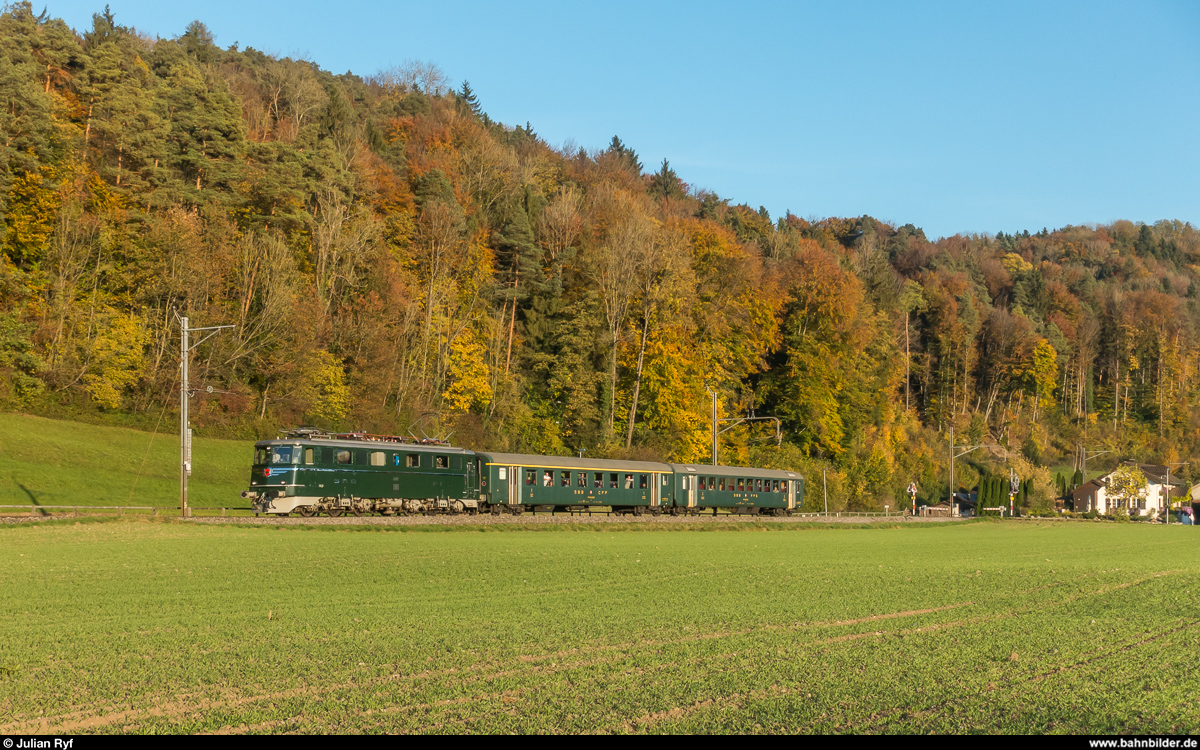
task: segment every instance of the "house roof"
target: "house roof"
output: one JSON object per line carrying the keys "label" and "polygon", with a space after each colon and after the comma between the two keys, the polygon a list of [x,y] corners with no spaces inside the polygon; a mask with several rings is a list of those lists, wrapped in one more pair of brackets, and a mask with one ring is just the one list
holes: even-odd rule
{"label": "house roof", "polygon": [[1080,499],[1095,494],[1097,490],[1106,486],[1106,482],[1097,479],[1093,479],[1084,483],[1070,493],[1074,499]]}
{"label": "house roof", "polygon": [[[1140,469],[1150,483],[1157,484],[1165,484],[1168,472],[1168,467],[1164,465],[1146,464],[1139,463],[1132,461],[1124,461],[1121,466],[1134,466]],[[1186,486],[1177,473],[1172,473],[1170,483],[1173,487],[1178,486]]]}

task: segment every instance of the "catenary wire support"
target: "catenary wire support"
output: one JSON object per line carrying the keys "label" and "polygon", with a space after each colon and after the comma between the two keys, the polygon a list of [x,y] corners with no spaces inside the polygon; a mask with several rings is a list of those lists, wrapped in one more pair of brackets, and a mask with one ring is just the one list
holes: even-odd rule
{"label": "catenary wire support", "polygon": [[[187,518],[187,501],[188,477],[191,472],[192,457],[191,452],[191,432],[189,424],[189,399],[192,394],[189,384],[189,363],[191,351],[223,330],[236,328],[236,325],[229,325],[189,328],[189,319],[176,313],[181,329],[181,351],[180,366],[181,370],[180,389],[181,408],[180,431],[181,443],[180,466],[180,490],[181,518]],[[189,333],[210,332],[194,344],[189,343]],[[208,392],[214,392],[210,386]]]}

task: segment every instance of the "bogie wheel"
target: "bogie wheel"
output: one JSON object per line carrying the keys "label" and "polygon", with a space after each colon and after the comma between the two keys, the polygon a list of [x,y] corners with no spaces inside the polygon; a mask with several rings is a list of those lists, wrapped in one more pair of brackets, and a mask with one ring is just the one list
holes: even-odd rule
{"label": "bogie wheel", "polygon": [[326,511],[326,512],[329,517],[340,517],[343,513],[343,509],[330,509]]}
{"label": "bogie wheel", "polygon": [[300,505],[302,506],[297,506],[296,511],[303,517],[308,518],[313,516],[315,512],[312,506],[308,505]]}
{"label": "bogie wheel", "polygon": [[364,509],[355,507],[357,508],[352,508],[351,512],[357,517],[362,517],[366,512]]}
{"label": "bogie wheel", "polygon": [[495,516],[499,516],[501,512],[501,508],[497,505],[493,505],[490,509],[491,515]]}
{"label": "bogie wheel", "polygon": [[633,516],[642,516],[644,513],[644,508],[641,506],[634,506],[633,511]]}

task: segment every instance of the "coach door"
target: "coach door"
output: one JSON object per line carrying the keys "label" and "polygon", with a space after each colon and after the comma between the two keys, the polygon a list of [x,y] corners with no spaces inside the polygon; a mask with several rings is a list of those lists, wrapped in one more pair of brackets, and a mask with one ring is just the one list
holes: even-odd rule
{"label": "coach door", "polygon": [[661,480],[659,474],[650,474],[651,488],[651,492],[650,507],[657,507],[660,505],[661,491]]}
{"label": "coach door", "polygon": [[[696,506],[696,490],[697,478],[695,475],[689,474],[684,477],[687,487],[687,507],[691,508]],[[689,472],[694,470],[689,468]]]}
{"label": "coach door", "polygon": [[518,467],[514,466],[508,466],[509,483],[509,505],[521,504],[522,500],[521,492],[523,486],[520,479]]}
{"label": "coach door", "polygon": [[788,500],[787,505],[788,509],[795,509],[796,482],[793,478],[789,480],[786,480]]}

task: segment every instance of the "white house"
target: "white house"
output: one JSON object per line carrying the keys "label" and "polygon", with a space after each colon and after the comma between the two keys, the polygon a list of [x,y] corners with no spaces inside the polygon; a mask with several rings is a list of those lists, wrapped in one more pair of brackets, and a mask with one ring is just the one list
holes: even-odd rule
{"label": "white house", "polygon": [[1186,485],[1175,475],[1170,476],[1170,492],[1167,483],[1167,467],[1162,465],[1140,464],[1127,460],[1121,466],[1136,466],[1146,477],[1148,482],[1145,497],[1131,501],[1109,497],[1108,486],[1112,472],[1098,479],[1090,480],[1072,492],[1076,512],[1094,511],[1103,514],[1125,511],[1130,514],[1147,515],[1157,515],[1162,513],[1164,500],[1171,496],[1180,497],[1186,492]]}

